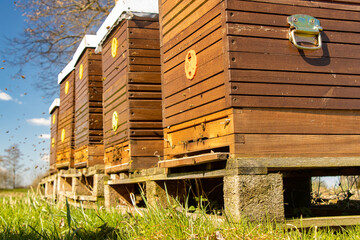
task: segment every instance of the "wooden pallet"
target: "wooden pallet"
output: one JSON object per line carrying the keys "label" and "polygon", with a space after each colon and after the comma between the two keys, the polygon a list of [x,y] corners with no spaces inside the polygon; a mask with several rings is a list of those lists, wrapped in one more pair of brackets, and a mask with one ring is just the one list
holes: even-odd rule
{"label": "wooden pallet", "polygon": [[77,169],[61,170],[58,174],[58,194],[59,202],[67,198],[71,199],[74,204],[81,202],[93,203],[103,199],[104,187],[104,170],[103,166],[97,166],[92,167]]}

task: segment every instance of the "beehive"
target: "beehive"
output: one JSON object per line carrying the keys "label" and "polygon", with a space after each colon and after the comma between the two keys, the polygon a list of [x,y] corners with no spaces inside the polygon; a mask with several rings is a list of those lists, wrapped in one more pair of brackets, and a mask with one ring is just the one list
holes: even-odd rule
{"label": "beehive", "polygon": [[157,8],[157,3],[153,1],[119,1],[97,33],[100,40],[99,47],[102,51],[103,67],[103,89],[104,125],[105,169],[107,173],[145,168],[156,165],[157,161],[162,154],[163,144],[162,140],[163,136],[162,126],[161,101],[159,37],[159,30]]}
{"label": "beehive", "polygon": [[58,128],[59,109],[60,103],[60,99],[56,98],[51,105],[49,109],[49,114],[51,115],[50,122],[51,120],[50,135],[50,170],[51,172],[56,171],[56,162],[57,148],[57,144],[58,138],[57,140]]}
{"label": "beehive", "polygon": [[[163,117],[166,139],[164,154],[167,159],[212,152],[225,151],[239,157],[263,157],[267,158],[288,157],[339,157],[337,167],[342,165],[340,157],[359,156],[360,150],[356,144],[360,140],[358,125],[360,121],[359,55],[360,49],[359,1],[309,1],[293,0],[287,1],[257,0],[253,1],[225,0],[166,1],[160,0],[160,17],[162,64]],[[318,50],[300,50],[289,41],[289,30],[288,17],[295,14],[304,14],[312,16],[319,20],[323,29],[321,33],[322,47]],[[314,35],[315,41],[319,42],[318,35]]]}
{"label": "beehive", "polygon": [[97,44],[97,39],[95,35],[85,35],[77,50],[74,55],[73,59],[75,66],[75,127],[74,131],[75,135],[75,146],[74,167],[88,167],[100,164],[104,164],[103,141],[103,131],[102,127],[103,123],[102,118],[102,71],[101,54],[95,54],[95,48]]}
{"label": "beehive", "polygon": [[60,85],[60,99],[61,105],[59,108],[58,129],[57,140],[57,153],[56,168],[68,168],[74,166],[74,134],[75,104],[75,89],[74,85],[75,81],[75,74],[73,61],[71,61],[58,76],[58,82]]}

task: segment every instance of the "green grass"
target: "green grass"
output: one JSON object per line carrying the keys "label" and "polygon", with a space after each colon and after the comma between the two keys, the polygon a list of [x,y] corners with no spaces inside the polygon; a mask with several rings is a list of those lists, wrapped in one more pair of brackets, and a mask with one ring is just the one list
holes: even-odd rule
{"label": "green grass", "polygon": [[26,193],[30,190],[27,188],[19,188],[15,189],[0,189],[0,193]]}
{"label": "green grass", "polygon": [[277,224],[269,221],[265,222],[232,221],[232,219],[206,215],[204,210],[197,210],[197,214],[189,214],[187,207],[176,206],[166,209],[159,206],[148,206],[147,210],[138,212],[134,210],[129,213],[122,214],[118,208],[107,211],[101,207],[94,210],[73,207],[68,204],[58,204],[45,202],[29,191],[27,197],[0,197],[0,239],[128,239],[207,239],[211,240],[230,239],[354,239],[360,239],[360,227],[354,227],[336,230],[322,229],[310,229],[306,231],[294,230],[290,231],[286,230],[283,224]]}

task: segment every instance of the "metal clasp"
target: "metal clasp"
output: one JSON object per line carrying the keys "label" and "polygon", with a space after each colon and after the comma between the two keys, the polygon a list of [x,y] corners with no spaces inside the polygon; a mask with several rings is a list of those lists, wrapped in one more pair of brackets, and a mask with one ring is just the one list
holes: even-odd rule
{"label": "metal clasp", "polygon": [[[288,17],[287,20],[290,25],[289,39],[298,49],[307,50],[317,50],[322,48],[322,41],[320,31],[324,30],[320,25],[320,21],[312,16],[301,14],[297,14]],[[307,44],[313,45],[308,47]],[[300,45],[299,43],[306,43]]]}

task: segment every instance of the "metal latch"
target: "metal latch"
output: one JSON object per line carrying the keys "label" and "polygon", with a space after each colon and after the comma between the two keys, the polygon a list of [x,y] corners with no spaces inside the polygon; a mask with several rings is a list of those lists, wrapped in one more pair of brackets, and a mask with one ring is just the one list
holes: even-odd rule
{"label": "metal latch", "polygon": [[324,29],[320,25],[320,21],[312,16],[301,14],[297,14],[288,17],[287,20],[290,25],[289,39],[298,49],[307,50],[316,50],[321,49],[322,45],[321,35],[320,32]]}

